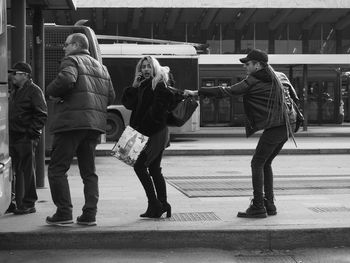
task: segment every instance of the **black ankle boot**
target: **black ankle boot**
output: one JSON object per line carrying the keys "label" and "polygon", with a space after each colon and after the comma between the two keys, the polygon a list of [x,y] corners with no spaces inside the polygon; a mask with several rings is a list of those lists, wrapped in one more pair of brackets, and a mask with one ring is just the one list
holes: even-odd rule
{"label": "black ankle boot", "polygon": [[163,213],[166,212],[166,217],[169,218],[171,217],[171,206],[170,204],[166,202],[162,202],[162,209]]}
{"label": "black ankle boot", "polygon": [[163,213],[166,212],[167,212],[166,216],[167,218],[171,217],[171,207],[169,203],[167,201],[167,197],[166,184],[163,176],[161,171],[163,170],[160,168],[156,168],[158,169],[154,169],[150,170],[150,174],[151,174],[156,191],[158,200],[162,203],[163,209],[162,207]]}
{"label": "black ankle boot", "polygon": [[159,200],[155,200],[157,201],[148,202],[148,207],[145,213],[141,214],[140,217],[156,218],[160,218],[165,211],[162,210],[164,210],[162,205],[160,201]]}
{"label": "black ankle boot", "polygon": [[277,209],[274,203],[273,199],[270,199],[264,198],[264,206],[266,207],[267,215],[276,215],[277,213]]}
{"label": "black ankle boot", "polygon": [[267,216],[266,209],[264,205],[263,201],[260,202],[253,199],[251,202],[250,206],[248,208],[245,212],[238,212],[237,217],[248,218],[266,218]]}

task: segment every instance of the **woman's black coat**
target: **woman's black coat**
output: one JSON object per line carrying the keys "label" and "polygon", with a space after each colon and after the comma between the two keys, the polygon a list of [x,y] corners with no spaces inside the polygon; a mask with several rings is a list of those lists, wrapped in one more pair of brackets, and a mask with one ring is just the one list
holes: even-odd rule
{"label": "woman's black coat", "polygon": [[159,82],[153,91],[152,86],[152,80],[148,79],[141,83],[141,85],[137,88],[131,87],[127,87],[124,91],[122,98],[123,105],[128,109],[132,111],[130,122],[130,126],[146,136],[151,136],[165,128],[168,112],[174,103],[174,95],[166,86],[164,82]]}

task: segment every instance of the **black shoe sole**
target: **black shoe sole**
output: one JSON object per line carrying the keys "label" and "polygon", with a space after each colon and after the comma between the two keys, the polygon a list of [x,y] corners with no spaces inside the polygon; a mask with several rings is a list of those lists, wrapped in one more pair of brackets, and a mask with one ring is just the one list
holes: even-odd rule
{"label": "black shoe sole", "polygon": [[92,222],[85,222],[77,221],[76,224],[84,226],[96,226],[97,225],[96,221]]}
{"label": "black shoe sole", "polygon": [[46,220],[46,223],[50,225],[58,225],[56,226],[62,225],[73,224],[73,220],[67,220],[57,221],[53,222]]}
{"label": "black shoe sole", "polygon": [[31,208],[27,210],[19,210],[17,209],[13,211],[13,214],[18,215],[22,215],[34,213],[36,212],[36,209],[35,208]]}
{"label": "black shoe sole", "polygon": [[244,218],[266,218],[267,216],[267,214],[266,213],[260,214],[248,214],[244,212],[238,212],[237,217]]}
{"label": "black shoe sole", "polygon": [[276,215],[277,215],[277,211],[267,211],[267,215],[271,216]]}

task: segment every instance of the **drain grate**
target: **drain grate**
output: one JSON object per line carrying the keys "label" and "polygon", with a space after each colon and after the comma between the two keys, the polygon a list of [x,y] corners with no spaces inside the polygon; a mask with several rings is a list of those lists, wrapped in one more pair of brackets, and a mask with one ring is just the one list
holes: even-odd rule
{"label": "drain grate", "polygon": [[182,221],[180,222],[187,221],[217,221],[221,219],[217,216],[216,216],[214,212],[191,212],[189,213],[174,213],[173,212],[172,217],[163,219],[166,221]]}
{"label": "drain grate", "polygon": [[311,207],[307,208],[314,212],[319,213],[323,213],[340,212],[350,212],[350,208],[342,206],[343,207]]}
{"label": "drain grate", "polygon": [[235,258],[235,262],[240,263],[295,263],[296,261],[290,256],[236,256]]}

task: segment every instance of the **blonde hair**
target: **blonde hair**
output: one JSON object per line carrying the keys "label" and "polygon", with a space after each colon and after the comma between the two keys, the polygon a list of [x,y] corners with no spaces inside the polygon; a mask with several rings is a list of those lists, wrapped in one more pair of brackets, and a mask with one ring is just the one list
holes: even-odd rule
{"label": "blonde hair", "polygon": [[161,66],[158,60],[152,56],[145,56],[139,60],[136,66],[135,73],[135,79],[141,72],[141,68],[142,64],[145,60],[151,65],[152,71],[151,73],[152,77],[152,89],[154,90],[156,86],[159,82],[162,82],[167,83],[169,79],[169,74],[170,70],[169,67],[165,66]]}

